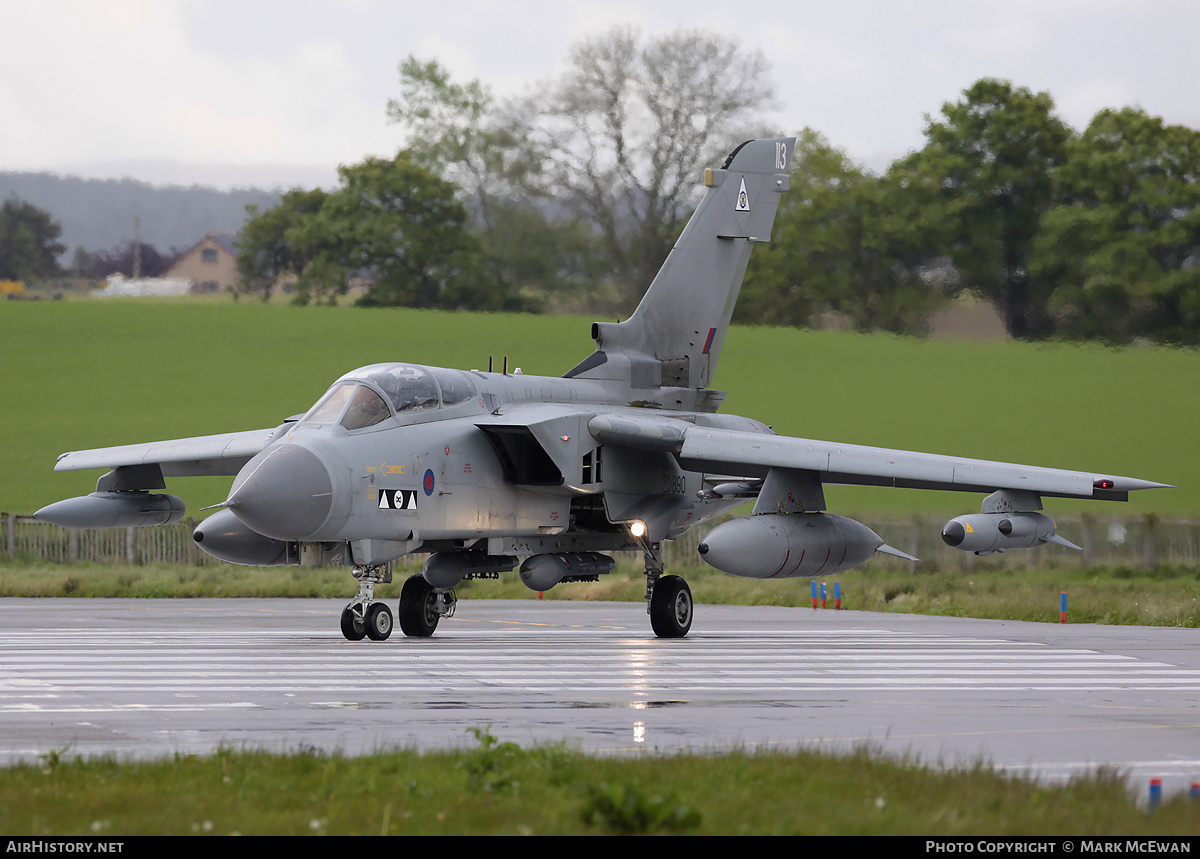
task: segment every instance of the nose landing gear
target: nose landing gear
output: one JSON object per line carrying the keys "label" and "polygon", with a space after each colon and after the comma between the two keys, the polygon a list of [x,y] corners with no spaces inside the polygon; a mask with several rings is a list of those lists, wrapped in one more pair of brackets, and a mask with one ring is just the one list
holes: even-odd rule
{"label": "nose landing gear", "polygon": [[358,641],[366,637],[374,641],[383,641],[390,637],[393,627],[393,615],[385,603],[374,601],[374,585],[390,583],[392,579],[390,565],[376,566],[355,566],[351,573],[359,583],[359,593],[342,611],[340,621],[341,632],[347,640]]}

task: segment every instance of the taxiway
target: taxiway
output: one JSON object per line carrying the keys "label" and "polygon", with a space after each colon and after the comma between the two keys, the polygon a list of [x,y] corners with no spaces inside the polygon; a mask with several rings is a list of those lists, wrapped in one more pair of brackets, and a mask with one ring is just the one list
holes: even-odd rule
{"label": "taxiway", "polygon": [[35,759],[52,751],[143,758],[210,752],[223,745],[286,750],[309,748],[360,754],[396,747],[436,748],[471,745],[470,728],[488,727],[497,738],[526,745],[560,740],[594,753],[633,754],[768,748],[876,749],[954,766],[984,760],[1001,769],[1057,781],[1102,765],[1120,767],[1135,784],[1157,776],[1169,792],[1200,778],[1200,630],[1044,624],[793,608],[698,606],[692,633],[682,641],[654,638],[642,604],[470,600],[429,639],[347,642],[337,628],[343,600],[221,599],[188,600],[0,599],[0,762]]}

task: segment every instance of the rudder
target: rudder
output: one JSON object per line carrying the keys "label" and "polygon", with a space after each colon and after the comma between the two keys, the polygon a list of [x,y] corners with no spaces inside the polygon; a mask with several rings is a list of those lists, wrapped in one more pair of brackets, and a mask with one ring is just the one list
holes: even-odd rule
{"label": "rudder", "polygon": [[622,323],[593,323],[592,332],[597,352],[566,374],[570,377],[626,380],[636,389],[663,387],[709,388],[754,243],[768,242],[781,195],[790,188],[788,169],[796,138],[749,140],[735,149],[720,168],[705,171],[706,193],[632,316]]}

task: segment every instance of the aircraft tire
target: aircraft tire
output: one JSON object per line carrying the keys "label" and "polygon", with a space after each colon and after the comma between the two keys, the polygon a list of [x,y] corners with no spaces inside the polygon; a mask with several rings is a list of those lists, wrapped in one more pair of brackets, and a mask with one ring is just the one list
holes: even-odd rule
{"label": "aircraft tire", "polygon": [[402,632],[408,637],[430,637],[436,629],[440,617],[436,609],[436,591],[421,574],[415,574],[406,580],[401,592],[399,607],[399,622]]}
{"label": "aircraft tire", "polygon": [[659,638],[681,638],[687,635],[692,622],[693,612],[693,603],[690,589],[685,580],[678,576],[662,576],[654,586],[650,604],[650,614],[652,629]]}
{"label": "aircraft tire", "polygon": [[363,639],[366,634],[366,626],[360,614],[356,612],[349,606],[342,610],[340,622],[341,630],[344,637],[350,641],[358,641]]}
{"label": "aircraft tire", "polygon": [[365,627],[366,634],[372,641],[382,641],[389,638],[393,629],[393,617],[391,611],[385,603],[379,602],[370,604],[366,612]]}

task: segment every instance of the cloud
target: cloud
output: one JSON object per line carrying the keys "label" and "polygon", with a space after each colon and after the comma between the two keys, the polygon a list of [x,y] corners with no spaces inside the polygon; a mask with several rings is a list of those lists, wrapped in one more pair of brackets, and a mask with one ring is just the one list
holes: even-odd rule
{"label": "cloud", "polygon": [[184,11],[179,3],[146,3],[130,0],[97,4],[45,3],[28,10],[5,9],[0,15],[0,29],[21,34],[0,59],[0,106],[8,136],[3,167],[30,169],[75,161],[170,158],[197,162],[350,161],[360,158],[363,142],[379,143],[387,137],[383,104],[365,102],[356,69],[344,41],[296,39],[284,53],[227,58],[194,42],[184,25]]}
{"label": "cloud", "polygon": [[666,0],[632,3],[601,0],[460,0],[454,6],[386,0],[86,0],[0,3],[0,30],[8,36],[0,61],[0,127],[5,133],[0,169],[57,170],[84,163],[143,160],[200,164],[311,165],[331,172],[336,165],[392,153],[402,142],[402,130],[386,121],[386,101],[398,93],[397,65],[408,54],[441,60],[459,79],[480,78],[500,97],[523,94],[559,72],[570,45],[620,24],[632,24],[649,36],[686,26],[737,36],[748,49],[761,49],[772,63],[780,97],[772,122],[788,132],[811,125],[857,160],[877,168],[922,143],[923,114],[935,114],[979,77],[998,76],[1053,95],[1064,118],[1079,128],[1100,108],[1134,102],[1174,123],[1200,125],[1200,100],[1193,85],[1200,71],[1193,33],[1200,31],[1200,4],[1178,0],[1012,0],[1004,4],[967,4],[922,0],[901,4],[848,0],[836,4],[807,0],[743,9],[724,0]]}

